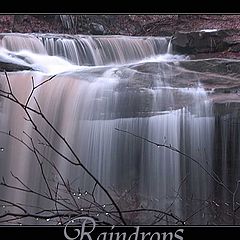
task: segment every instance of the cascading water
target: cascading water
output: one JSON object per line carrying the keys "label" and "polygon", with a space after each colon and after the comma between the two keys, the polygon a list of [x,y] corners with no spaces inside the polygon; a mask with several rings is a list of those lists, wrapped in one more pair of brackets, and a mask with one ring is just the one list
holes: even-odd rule
{"label": "cascading water", "polygon": [[[212,173],[214,163],[215,119],[212,112],[212,106],[205,91],[199,83],[197,75],[191,74],[191,79],[196,79],[192,87],[179,74],[182,70],[177,63],[187,58],[180,56],[176,56],[166,53],[170,47],[168,38],[112,36],[107,37],[42,35],[10,35],[1,36],[1,55],[10,62],[18,61],[18,63],[30,66],[37,71],[12,72],[9,77],[14,93],[25,102],[32,88],[32,76],[35,84],[40,83],[53,74],[57,74],[54,78],[37,89],[34,95],[46,117],[68,142],[84,164],[108,190],[123,194],[133,187],[129,194],[131,204],[122,200],[120,204],[122,208],[153,208],[169,211],[179,216],[187,216],[202,206],[197,200],[205,201],[214,191],[213,184],[208,174],[190,159],[168,148],[173,147],[197,160],[202,167]],[[0,154],[0,174],[8,182],[20,185],[11,176],[10,171],[28,185],[41,191],[46,191],[46,187],[40,177],[41,173],[32,153],[20,143],[6,135],[1,135],[0,146],[3,150]],[[0,99],[0,130],[12,133],[28,141],[23,131],[35,139],[37,137],[29,122],[24,119],[24,114],[18,107],[4,99]],[[43,154],[54,162],[64,178],[78,188],[89,191],[93,188],[94,183],[83,171],[73,166],[42,144],[41,149]],[[1,187],[1,198],[10,199],[23,204],[49,208],[48,203],[39,197],[31,196]],[[34,116],[37,125],[54,147],[70,158],[71,153],[39,116]],[[169,147],[158,147],[143,140],[115,129],[121,129]],[[131,223],[148,222],[147,217],[143,214],[128,216]],[[95,194],[101,205],[109,202],[99,189]],[[47,176],[51,182],[56,183],[58,177],[46,167]],[[1,89],[8,89],[5,75],[1,74]],[[201,215],[192,222],[203,223],[209,220]],[[36,108],[33,98],[30,104]]]}
{"label": "cascading water", "polygon": [[168,47],[169,39],[161,37],[150,38],[146,37],[132,37],[130,38],[126,36],[102,36],[97,37],[76,35],[77,36],[62,35],[56,37],[55,35],[40,35],[32,36],[19,34],[19,36],[13,35],[2,36],[1,45],[11,51],[28,50],[35,53],[47,53],[54,56],[61,56],[74,64],[81,65],[100,65],[125,63],[142,59],[148,57],[154,56],[158,54],[165,53]]}

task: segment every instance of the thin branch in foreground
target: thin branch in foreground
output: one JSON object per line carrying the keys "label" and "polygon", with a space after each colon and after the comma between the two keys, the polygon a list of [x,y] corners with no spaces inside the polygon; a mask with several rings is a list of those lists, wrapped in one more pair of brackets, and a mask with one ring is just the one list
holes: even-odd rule
{"label": "thin branch in foreground", "polygon": [[170,144],[171,145],[162,144],[152,141],[146,138],[133,133],[128,131],[117,128],[115,128],[115,130],[131,135],[137,138],[145,141],[158,147],[163,147],[168,149],[174,152],[176,152],[183,156],[187,158],[198,165],[205,173],[211,177],[214,181],[220,185],[232,195],[233,195],[233,193],[223,182],[219,177],[214,174],[210,173],[204,166],[195,159],[187,154],[174,147]]}
{"label": "thin branch in foreground", "polygon": [[[38,110],[32,108],[27,105],[30,101],[32,97],[35,90],[39,87],[43,85],[47,82],[54,78],[57,75],[55,75],[35,86],[35,84],[33,78],[32,79],[32,89],[29,95],[25,104],[23,103],[14,95],[10,81],[6,72],[5,71],[6,80],[8,85],[9,91],[9,92],[6,97],[6,93],[0,90],[0,96],[1,96],[13,102],[23,109],[23,110],[27,116],[30,123],[32,124],[33,128],[38,135],[43,139],[52,150],[68,162],[76,166],[80,166],[94,181],[97,184],[110,200],[116,209],[123,224],[126,225],[126,223],[121,211],[119,207],[109,192],[101,183],[88,169],[80,160],[80,159],[74,151],[66,139],[61,134],[49,121],[46,117],[41,110],[40,106],[36,99],[35,98],[36,105],[37,103]],[[70,151],[76,161],[73,161],[54,147],[51,143],[49,139],[39,130],[37,125],[30,113],[34,113],[41,117],[45,122],[54,132]]]}
{"label": "thin branch in foreground", "polygon": [[31,99],[35,90],[44,84],[52,80],[56,75],[54,75],[52,76],[39,84],[35,86],[34,79],[33,77],[31,78],[32,82],[32,88],[30,93],[26,101],[25,106],[26,107],[28,106],[29,102]]}

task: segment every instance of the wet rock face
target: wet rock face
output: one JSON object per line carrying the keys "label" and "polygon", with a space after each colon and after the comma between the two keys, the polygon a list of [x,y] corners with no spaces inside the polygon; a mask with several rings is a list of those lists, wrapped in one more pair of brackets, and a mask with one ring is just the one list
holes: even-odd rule
{"label": "wet rock face", "polygon": [[[217,113],[225,104],[229,105],[229,112],[234,107],[239,106],[240,100],[240,60],[219,59],[215,59],[189,60],[185,60],[177,62],[151,62],[133,65],[127,70],[123,68],[121,75],[124,79],[124,75],[128,81],[121,81],[116,90],[119,96],[121,108],[120,116],[151,116],[163,111],[168,111],[180,109],[185,106],[194,113],[194,106],[197,100],[203,103],[204,99],[211,99],[217,107]],[[200,87],[206,90],[206,96],[202,95],[195,90]],[[133,75],[127,73],[131,70],[135,71]],[[129,105],[133,105],[132,109]],[[207,114],[202,112],[199,114]]]}
{"label": "wet rock face", "polygon": [[18,64],[14,63],[4,62],[0,60],[0,72],[6,71],[7,72],[21,71],[28,70],[34,70],[31,67]]}

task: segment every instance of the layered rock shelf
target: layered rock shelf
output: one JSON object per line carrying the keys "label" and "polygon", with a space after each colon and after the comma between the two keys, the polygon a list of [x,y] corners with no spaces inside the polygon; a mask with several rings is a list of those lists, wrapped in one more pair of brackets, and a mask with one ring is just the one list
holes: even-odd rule
{"label": "layered rock shelf", "polygon": [[214,57],[218,54],[219,57],[223,57],[225,54],[225,57],[237,57],[240,49],[240,31],[231,29],[227,30],[221,30],[213,29],[211,30],[206,30],[187,32],[180,31],[175,33],[172,38],[173,52],[175,53],[188,54],[192,56],[192,58]]}

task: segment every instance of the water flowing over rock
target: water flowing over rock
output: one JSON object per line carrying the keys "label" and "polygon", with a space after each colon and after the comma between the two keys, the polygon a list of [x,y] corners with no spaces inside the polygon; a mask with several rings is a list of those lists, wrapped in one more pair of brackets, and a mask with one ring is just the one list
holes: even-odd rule
{"label": "water flowing over rock", "polygon": [[166,53],[169,41],[170,38],[156,37],[132,37],[130,38],[126,36],[99,36],[77,35],[65,35],[37,34],[32,35],[24,34],[1,34],[1,45],[11,51],[28,50],[35,53],[47,54],[56,56],[60,56],[68,60],[74,64],[81,65],[103,65],[113,63],[125,63],[142,59],[146,57],[150,57],[162,53]]}
{"label": "water flowing over rock", "polygon": [[[6,58],[10,61],[21,61],[37,71],[10,72],[9,77],[13,91],[25,103],[32,88],[32,76],[36,85],[56,73],[54,78],[36,90],[35,96],[42,111],[53,125],[67,140],[81,160],[109,191],[113,189],[121,195],[135,186],[129,195],[134,199],[134,206],[138,206],[168,210],[182,218],[187,217],[193,212],[203,207],[192,219],[190,223],[197,224],[227,221],[221,218],[217,220],[208,208],[203,208],[208,200],[224,205],[229,199],[224,190],[201,168],[185,155],[191,156],[209,172],[217,174],[232,191],[240,173],[238,136],[240,129],[238,124],[234,124],[239,114],[231,110],[238,107],[239,69],[239,60],[214,59],[190,60],[186,55],[172,55],[168,51],[171,38],[155,37],[98,36],[35,34],[29,35],[1,34],[1,51],[6,53]],[[21,180],[44,193],[46,187],[40,177],[39,165],[33,160],[34,156],[18,142],[2,134],[0,140],[0,145],[4,150],[0,155],[0,174],[6,181],[16,184],[10,173],[21,176]],[[0,98],[0,125],[1,131],[11,132],[22,138],[25,131],[34,139],[39,139],[27,120],[23,118],[23,112],[5,99]],[[91,191],[94,185],[93,181],[82,171],[67,162],[42,144],[41,149],[43,154],[57,166],[63,176],[77,188]],[[17,202],[50,208],[47,201],[15,191],[11,192],[0,186],[1,196],[7,199],[13,199]],[[71,159],[71,153],[40,117],[33,115],[34,119],[41,130],[53,145]],[[157,146],[116,130],[116,128],[127,131],[156,142],[179,149],[184,155],[166,148]],[[140,214],[129,220],[133,224],[147,224],[149,219]],[[97,190],[96,197],[103,204],[107,204],[106,196]],[[0,76],[1,89],[7,89],[6,77],[2,72]],[[59,181],[46,165],[45,169],[53,183]],[[121,208],[132,207],[121,201]],[[32,99],[29,104],[36,108],[36,102]]]}

